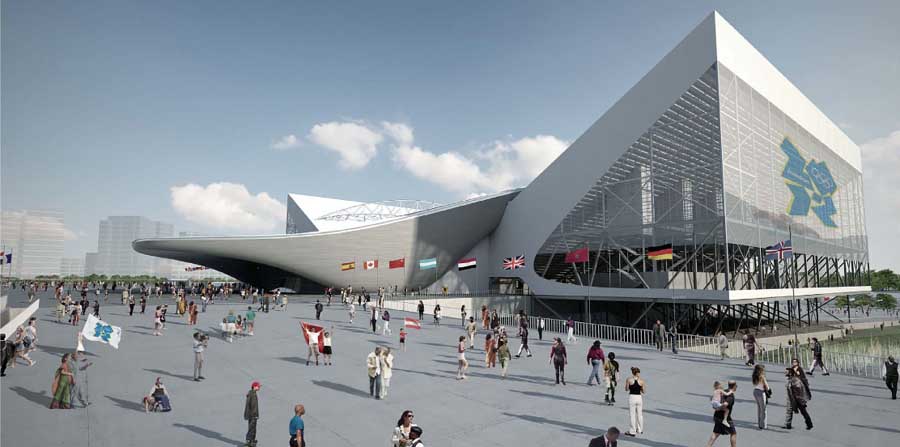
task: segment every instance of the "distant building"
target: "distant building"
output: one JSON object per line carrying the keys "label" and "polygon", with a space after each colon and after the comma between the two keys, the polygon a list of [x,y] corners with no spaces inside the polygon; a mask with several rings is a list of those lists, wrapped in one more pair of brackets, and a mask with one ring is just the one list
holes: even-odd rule
{"label": "distant building", "polygon": [[131,244],[133,240],[143,238],[162,238],[174,236],[174,229],[172,224],[155,221],[141,216],[111,216],[99,222],[98,248],[96,262],[92,261],[91,271],[99,274],[110,275],[144,275],[167,276],[171,273],[171,261],[140,254],[133,250]]}
{"label": "distant building", "polygon": [[84,265],[85,275],[99,274],[98,265],[99,253],[95,252],[85,254]]}
{"label": "distant building", "polygon": [[85,275],[85,258],[71,258],[65,257],[61,259],[60,274],[61,277],[74,276],[78,276],[80,277]]}
{"label": "distant building", "polygon": [[20,278],[33,278],[39,275],[55,275],[60,273],[61,262],[63,257],[65,234],[64,216],[63,212],[54,210],[3,210],[2,215],[2,225],[0,225],[0,244],[5,252],[13,252],[13,261],[10,267],[6,267],[6,274]]}

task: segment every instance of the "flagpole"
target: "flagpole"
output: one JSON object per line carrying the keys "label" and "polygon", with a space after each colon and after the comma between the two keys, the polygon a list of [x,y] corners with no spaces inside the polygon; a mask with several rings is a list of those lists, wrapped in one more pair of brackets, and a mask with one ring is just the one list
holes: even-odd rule
{"label": "flagpole", "polygon": [[586,243],[587,252],[587,256],[586,271],[585,276],[588,281],[587,288],[587,296],[588,300],[587,305],[587,309],[588,313],[587,318],[587,323],[592,323],[591,312],[591,295],[592,277],[590,274],[591,271],[590,266],[590,255],[589,242]]}
{"label": "flagpole", "polygon": [[[791,281],[792,303],[795,299],[796,275],[796,269],[795,258],[793,254],[792,228],[790,222],[788,227],[789,231],[789,236],[788,241],[790,241],[792,246],[791,253],[791,276],[793,280]],[[799,343],[798,330],[796,325],[792,325],[794,329],[794,357],[799,359]],[[796,310],[798,318],[798,324],[800,320],[799,316],[800,312],[799,305]]]}

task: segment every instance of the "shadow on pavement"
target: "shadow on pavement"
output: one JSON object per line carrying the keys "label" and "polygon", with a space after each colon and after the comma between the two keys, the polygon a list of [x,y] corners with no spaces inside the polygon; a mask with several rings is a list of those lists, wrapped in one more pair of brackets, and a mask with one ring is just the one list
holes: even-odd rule
{"label": "shadow on pavement", "polygon": [[892,428],[880,427],[867,425],[853,424],[847,424],[850,426],[860,428],[869,429],[888,432],[891,433],[895,433],[900,434],[900,430]]}
{"label": "shadow on pavement", "polygon": [[43,390],[40,392],[34,392],[18,386],[14,387],[11,387],[10,390],[15,392],[27,400],[44,407],[45,408],[49,408],[50,403],[52,399],[47,393],[47,392]]}
{"label": "shadow on pavement", "polygon": [[160,375],[179,379],[187,381],[193,381],[193,376],[182,375],[170,373],[169,372],[157,369],[145,369],[144,370],[152,373]]}
{"label": "shadow on pavement", "polygon": [[[37,349],[51,354],[56,355],[62,356],[64,354],[68,353],[70,354],[76,350],[73,348],[66,348],[43,345],[38,344]],[[86,355],[96,357],[96,354],[85,352]]]}
{"label": "shadow on pavement", "polygon": [[241,441],[225,437],[221,433],[202,428],[195,425],[176,423],[172,425],[175,427],[183,428],[201,436],[217,441],[234,445],[244,445],[245,443]]}
{"label": "shadow on pavement", "polygon": [[289,362],[300,364],[305,364],[306,360],[299,357],[278,357],[277,359]]}
{"label": "shadow on pavement", "polygon": [[365,398],[373,398],[367,392],[342,384],[334,382],[317,380],[313,380],[312,383],[316,385],[338,391],[358,397]]}
{"label": "shadow on pavement", "polygon": [[142,412],[146,411],[141,403],[135,402],[128,400],[116,398],[105,394],[105,397],[115,403],[118,407],[122,408]]}

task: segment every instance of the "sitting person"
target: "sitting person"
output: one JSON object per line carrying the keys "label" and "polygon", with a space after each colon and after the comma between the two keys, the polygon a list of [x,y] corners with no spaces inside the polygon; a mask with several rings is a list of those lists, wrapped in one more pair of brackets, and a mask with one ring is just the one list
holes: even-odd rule
{"label": "sitting person", "polygon": [[171,408],[168,395],[165,387],[162,383],[160,378],[158,376],[149,396],[145,396],[143,400],[145,412],[148,412],[152,409],[156,409],[158,404],[159,411],[166,412],[171,411]]}

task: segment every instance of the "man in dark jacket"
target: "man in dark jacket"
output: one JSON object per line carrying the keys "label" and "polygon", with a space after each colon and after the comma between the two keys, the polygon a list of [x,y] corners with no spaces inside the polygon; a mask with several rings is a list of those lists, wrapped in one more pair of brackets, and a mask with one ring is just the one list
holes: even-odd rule
{"label": "man in dark jacket", "polygon": [[248,430],[246,436],[246,442],[245,446],[250,447],[255,447],[257,443],[256,436],[257,421],[259,417],[259,411],[257,394],[260,387],[260,382],[253,382],[250,391],[247,393],[244,412],[244,418],[248,423]]}
{"label": "man in dark jacket", "polygon": [[618,438],[620,434],[619,429],[613,426],[609,428],[603,436],[598,437],[591,440],[588,447],[616,447]]}

